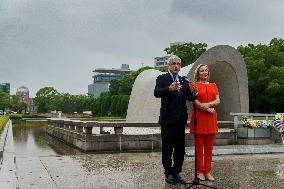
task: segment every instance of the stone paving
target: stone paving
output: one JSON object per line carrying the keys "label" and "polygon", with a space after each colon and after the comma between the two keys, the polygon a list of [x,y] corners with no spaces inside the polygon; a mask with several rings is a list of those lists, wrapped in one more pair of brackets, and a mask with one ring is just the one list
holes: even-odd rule
{"label": "stone paving", "polygon": [[12,188],[14,189],[19,187],[18,180],[17,180],[15,158],[14,147],[12,131],[12,125],[10,120],[7,124],[9,125],[7,135],[4,147],[3,159],[1,163],[2,163],[0,167],[1,168],[0,173],[0,188],[2,189],[6,189]]}
{"label": "stone paving", "polygon": [[[163,171],[161,165],[161,153],[122,153],[120,154],[94,154],[70,156],[53,156],[33,158],[22,158],[17,162],[18,166],[21,170],[19,174],[19,182],[20,188],[55,188],[114,189],[121,188],[126,189],[145,188],[150,189],[167,188],[171,189],[178,188],[187,188],[186,186],[179,184],[170,185],[165,183],[163,175]],[[213,159],[213,168],[212,173],[217,181],[213,182],[203,182],[209,185],[215,186],[219,188],[264,188],[283,188],[284,184],[284,154],[265,154],[263,155],[241,155],[215,156]],[[193,180],[194,170],[194,160],[191,156],[185,159],[184,168],[182,175],[189,181]],[[40,169],[37,164],[42,165]]]}
{"label": "stone paving", "polygon": [[[35,151],[29,151],[33,142],[24,137],[14,141],[9,129],[7,144],[3,156],[4,158],[0,173],[0,188],[7,189],[21,188],[34,189],[42,188],[47,189],[71,189],[75,188],[84,189],[161,189],[188,188],[181,184],[169,184],[165,183],[161,161],[161,152],[121,153],[86,154],[78,152],[70,154],[69,150],[61,144],[62,148],[60,153],[53,151],[47,151],[43,152]],[[220,188],[263,189],[265,188],[278,189],[284,188],[284,154],[283,146],[279,144],[272,145],[250,145],[228,146],[214,146],[213,166],[212,173],[216,180],[215,182],[209,182],[205,181],[204,183]],[[194,165],[193,148],[191,147],[186,149],[186,155],[182,174],[188,181],[192,181],[194,176]],[[19,146],[18,143],[23,140],[27,141],[26,146]],[[13,152],[16,148],[17,153]]]}

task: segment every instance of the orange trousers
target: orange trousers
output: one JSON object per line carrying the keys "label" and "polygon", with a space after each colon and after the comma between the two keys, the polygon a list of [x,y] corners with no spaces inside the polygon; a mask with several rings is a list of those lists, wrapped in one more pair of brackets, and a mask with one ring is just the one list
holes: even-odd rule
{"label": "orange trousers", "polygon": [[215,134],[203,134],[197,133],[196,136],[196,148],[197,166],[197,171],[201,173],[207,174],[211,172],[212,153],[214,141]]}

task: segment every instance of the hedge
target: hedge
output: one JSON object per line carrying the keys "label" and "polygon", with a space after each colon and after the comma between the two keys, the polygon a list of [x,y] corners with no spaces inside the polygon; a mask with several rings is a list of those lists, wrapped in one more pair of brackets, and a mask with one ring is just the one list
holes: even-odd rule
{"label": "hedge", "polygon": [[1,117],[0,120],[0,133],[2,133],[2,132],[4,128],[4,127],[8,121],[9,119],[9,117],[7,116],[3,117]]}
{"label": "hedge", "polygon": [[18,119],[22,119],[22,115],[20,114],[10,114],[9,117],[10,119],[14,119],[14,120]]}

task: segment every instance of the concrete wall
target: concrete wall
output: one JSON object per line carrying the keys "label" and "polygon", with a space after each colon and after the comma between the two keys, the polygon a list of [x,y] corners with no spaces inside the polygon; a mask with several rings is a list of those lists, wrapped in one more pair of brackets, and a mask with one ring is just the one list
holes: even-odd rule
{"label": "concrete wall", "polygon": [[[49,124],[46,128],[46,132],[52,136],[57,138],[62,141],[83,151],[142,151],[161,151],[161,137],[160,133],[150,134],[112,134],[91,134],[92,132],[87,133],[85,128],[92,128],[89,124],[100,126],[100,124],[112,126],[117,128],[121,128],[121,126],[116,125],[111,122],[109,123],[104,122],[102,123],[98,122],[90,123],[91,122],[86,123],[77,121],[52,120],[54,121],[49,121]],[[216,135],[215,145],[226,145],[233,144],[234,134],[234,129],[228,129],[224,132],[219,132],[217,136]],[[149,124],[133,123],[123,123],[124,127],[143,127],[143,124],[147,127],[157,127],[158,125],[153,122],[152,126]],[[193,146],[193,135],[186,132],[185,142],[187,146]],[[84,127],[84,129],[79,129],[76,127]]]}

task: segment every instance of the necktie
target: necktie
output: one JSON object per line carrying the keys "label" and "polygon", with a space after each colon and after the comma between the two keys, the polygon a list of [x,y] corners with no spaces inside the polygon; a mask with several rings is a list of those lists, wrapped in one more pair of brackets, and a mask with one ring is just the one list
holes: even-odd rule
{"label": "necktie", "polygon": [[173,81],[177,81],[177,75],[173,75]]}

